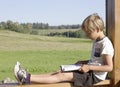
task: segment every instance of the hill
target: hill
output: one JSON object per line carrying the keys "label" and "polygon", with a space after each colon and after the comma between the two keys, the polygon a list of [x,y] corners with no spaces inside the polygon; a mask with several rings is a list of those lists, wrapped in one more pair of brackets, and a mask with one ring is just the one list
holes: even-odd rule
{"label": "hill", "polygon": [[[86,39],[74,38],[57,37],[41,36],[37,35],[23,34],[10,31],[3,30],[1,31],[0,32],[0,50],[8,50],[6,51],[11,50],[83,50],[87,49],[90,50],[91,41]],[[85,44],[82,44],[83,43]]]}

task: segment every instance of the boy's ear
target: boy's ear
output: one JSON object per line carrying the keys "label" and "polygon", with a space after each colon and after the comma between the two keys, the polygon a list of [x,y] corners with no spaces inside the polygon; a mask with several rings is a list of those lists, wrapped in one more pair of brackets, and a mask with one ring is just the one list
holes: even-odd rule
{"label": "boy's ear", "polygon": [[101,31],[99,30],[101,29],[97,28],[97,32]]}

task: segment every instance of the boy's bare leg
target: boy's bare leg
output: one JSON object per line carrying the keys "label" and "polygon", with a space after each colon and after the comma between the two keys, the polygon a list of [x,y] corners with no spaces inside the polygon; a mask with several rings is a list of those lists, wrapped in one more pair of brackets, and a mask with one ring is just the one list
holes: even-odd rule
{"label": "boy's bare leg", "polygon": [[14,68],[14,74],[19,84],[23,84],[38,83],[54,83],[66,81],[72,82],[73,80],[73,72],[64,72],[64,73],[60,71],[58,71],[54,73],[45,74],[39,75],[32,75],[26,72],[21,66],[19,62],[17,62]]}
{"label": "boy's bare leg", "polygon": [[33,83],[56,83],[66,81],[73,82],[73,72],[61,73],[63,72],[58,72],[53,74],[39,75],[31,75],[30,82]]}
{"label": "boy's bare leg", "polygon": [[34,77],[47,77],[58,73],[62,71],[60,70],[58,70],[58,71],[50,73],[44,74],[34,75]]}

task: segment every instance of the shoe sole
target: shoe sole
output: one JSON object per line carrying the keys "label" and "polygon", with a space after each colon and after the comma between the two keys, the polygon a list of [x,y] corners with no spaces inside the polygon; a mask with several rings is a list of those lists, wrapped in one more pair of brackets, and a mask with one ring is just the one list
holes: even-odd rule
{"label": "shoe sole", "polygon": [[21,65],[19,64],[21,63],[17,62],[14,68],[14,75],[20,85],[22,84],[17,75],[17,73],[19,70],[19,68],[17,68]]}

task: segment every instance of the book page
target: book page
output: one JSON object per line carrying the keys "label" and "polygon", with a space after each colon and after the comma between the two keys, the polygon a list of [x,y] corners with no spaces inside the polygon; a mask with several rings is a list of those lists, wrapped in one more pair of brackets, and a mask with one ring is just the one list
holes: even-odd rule
{"label": "book page", "polygon": [[79,70],[81,66],[82,65],[69,64],[71,65],[62,65],[60,66],[62,71],[72,71]]}

